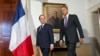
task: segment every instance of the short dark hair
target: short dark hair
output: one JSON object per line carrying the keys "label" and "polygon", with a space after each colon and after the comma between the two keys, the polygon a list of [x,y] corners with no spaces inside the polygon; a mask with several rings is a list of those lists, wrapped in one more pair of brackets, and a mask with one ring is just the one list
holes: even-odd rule
{"label": "short dark hair", "polygon": [[68,7],[69,6],[65,5],[61,7],[64,8],[68,9]]}
{"label": "short dark hair", "polygon": [[39,21],[41,16],[42,16],[46,17],[44,15],[40,15],[39,17]]}

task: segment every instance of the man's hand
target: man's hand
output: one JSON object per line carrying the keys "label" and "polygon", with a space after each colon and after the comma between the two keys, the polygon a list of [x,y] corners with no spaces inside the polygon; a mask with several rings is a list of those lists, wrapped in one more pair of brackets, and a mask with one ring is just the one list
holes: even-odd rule
{"label": "man's hand", "polygon": [[52,51],[54,48],[54,44],[50,44],[50,50]]}
{"label": "man's hand", "polygon": [[80,38],[80,43],[82,46],[83,42],[83,38]]}
{"label": "man's hand", "polygon": [[38,49],[41,47],[37,46],[35,47]]}
{"label": "man's hand", "polygon": [[62,46],[63,44],[63,40],[60,40],[59,45]]}

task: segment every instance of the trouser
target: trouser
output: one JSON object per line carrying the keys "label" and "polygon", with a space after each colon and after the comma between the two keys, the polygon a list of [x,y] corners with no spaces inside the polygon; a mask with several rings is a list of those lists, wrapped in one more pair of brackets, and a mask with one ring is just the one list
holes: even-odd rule
{"label": "trouser", "polygon": [[40,48],[43,56],[49,56],[50,48]]}
{"label": "trouser", "polygon": [[76,43],[67,43],[66,46],[67,44],[68,52],[68,56],[77,56],[76,53]]}

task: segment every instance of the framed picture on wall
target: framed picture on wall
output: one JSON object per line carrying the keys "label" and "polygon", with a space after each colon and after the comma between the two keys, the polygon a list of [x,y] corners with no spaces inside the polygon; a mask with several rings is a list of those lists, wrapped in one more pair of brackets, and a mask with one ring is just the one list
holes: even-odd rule
{"label": "framed picture on wall", "polygon": [[59,33],[60,31],[60,22],[62,18],[62,15],[61,10],[62,6],[65,6],[66,4],[52,3],[43,3],[43,14],[44,14],[46,18],[46,22],[51,25],[52,25],[53,29],[54,34],[55,33]]}

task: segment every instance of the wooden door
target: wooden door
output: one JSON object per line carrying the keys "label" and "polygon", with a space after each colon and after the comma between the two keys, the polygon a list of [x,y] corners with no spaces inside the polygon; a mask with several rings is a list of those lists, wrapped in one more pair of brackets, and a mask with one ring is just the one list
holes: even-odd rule
{"label": "wooden door", "polygon": [[17,3],[17,0],[0,0],[0,56],[12,56],[12,55],[8,48],[9,48],[9,44],[10,38],[11,27],[12,21],[14,16]]}

